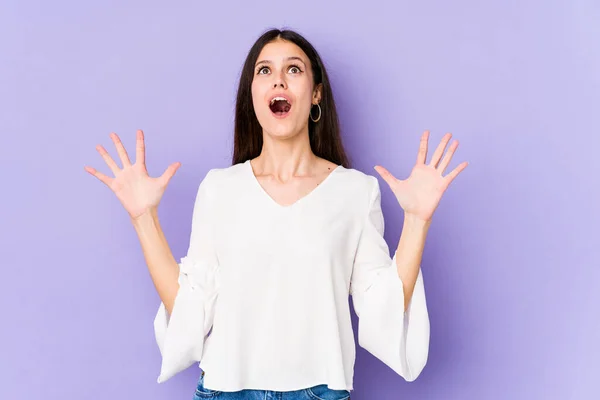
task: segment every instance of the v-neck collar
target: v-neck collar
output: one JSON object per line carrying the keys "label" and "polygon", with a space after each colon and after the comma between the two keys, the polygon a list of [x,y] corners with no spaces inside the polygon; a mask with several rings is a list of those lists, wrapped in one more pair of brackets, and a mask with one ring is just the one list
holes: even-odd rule
{"label": "v-neck collar", "polygon": [[310,197],[314,197],[318,192],[332,177],[339,170],[344,167],[341,165],[336,166],[319,184],[318,186],[314,188],[309,192],[292,203],[288,205],[283,205],[274,200],[272,196],[266,191],[260,183],[255,175],[249,158],[244,164],[253,183],[267,200],[271,203],[276,207],[283,210],[287,209],[291,209],[296,206],[296,205],[305,201]]}

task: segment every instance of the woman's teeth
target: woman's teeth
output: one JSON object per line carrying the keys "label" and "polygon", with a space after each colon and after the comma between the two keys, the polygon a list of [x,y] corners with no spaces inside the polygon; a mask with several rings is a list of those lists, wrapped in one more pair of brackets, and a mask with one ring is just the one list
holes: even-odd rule
{"label": "woman's teeth", "polygon": [[283,101],[287,102],[287,99],[286,99],[282,97],[276,97],[272,99],[270,104],[271,106],[273,105],[275,101]]}

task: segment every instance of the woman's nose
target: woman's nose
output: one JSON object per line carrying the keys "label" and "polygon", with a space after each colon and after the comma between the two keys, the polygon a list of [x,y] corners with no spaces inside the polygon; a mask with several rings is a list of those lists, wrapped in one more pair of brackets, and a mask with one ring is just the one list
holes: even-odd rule
{"label": "woman's nose", "polygon": [[279,87],[284,88],[286,87],[286,83],[284,77],[281,75],[276,74],[274,78],[275,80],[273,84],[275,89],[276,88],[279,86]]}

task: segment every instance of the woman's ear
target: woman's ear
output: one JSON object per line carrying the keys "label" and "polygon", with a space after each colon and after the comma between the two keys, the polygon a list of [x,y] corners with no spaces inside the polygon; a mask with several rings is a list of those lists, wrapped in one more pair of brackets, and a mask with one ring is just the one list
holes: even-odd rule
{"label": "woman's ear", "polygon": [[313,92],[313,99],[312,103],[314,104],[318,104],[321,100],[323,84],[321,83],[319,83],[315,88]]}

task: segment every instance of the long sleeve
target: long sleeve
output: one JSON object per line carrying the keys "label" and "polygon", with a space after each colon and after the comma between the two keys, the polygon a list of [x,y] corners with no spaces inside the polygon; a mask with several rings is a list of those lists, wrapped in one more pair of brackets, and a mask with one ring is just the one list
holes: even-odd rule
{"label": "long sleeve", "polygon": [[384,221],[381,205],[381,194],[377,178],[369,177],[374,181],[368,214],[361,234],[355,256],[350,288],[355,312],[359,318],[358,327],[358,341],[360,346],[368,351],[387,365],[407,381],[413,381],[419,376],[427,361],[429,349],[430,327],[422,273],[420,268],[413,295],[408,308],[404,313],[404,296],[402,282],[397,271],[396,256],[390,259],[389,248],[383,237],[384,229]]}
{"label": "long sleeve", "polygon": [[162,358],[160,373],[157,382],[162,383],[202,359],[204,342],[213,322],[215,301],[218,294],[218,264],[213,241],[213,221],[211,209],[211,192],[209,188],[210,170],[199,186],[194,204],[189,245],[187,255],[181,258],[179,265],[178,290],[170,317],[162,301],[154,320],[154,330],[156,339]]}

